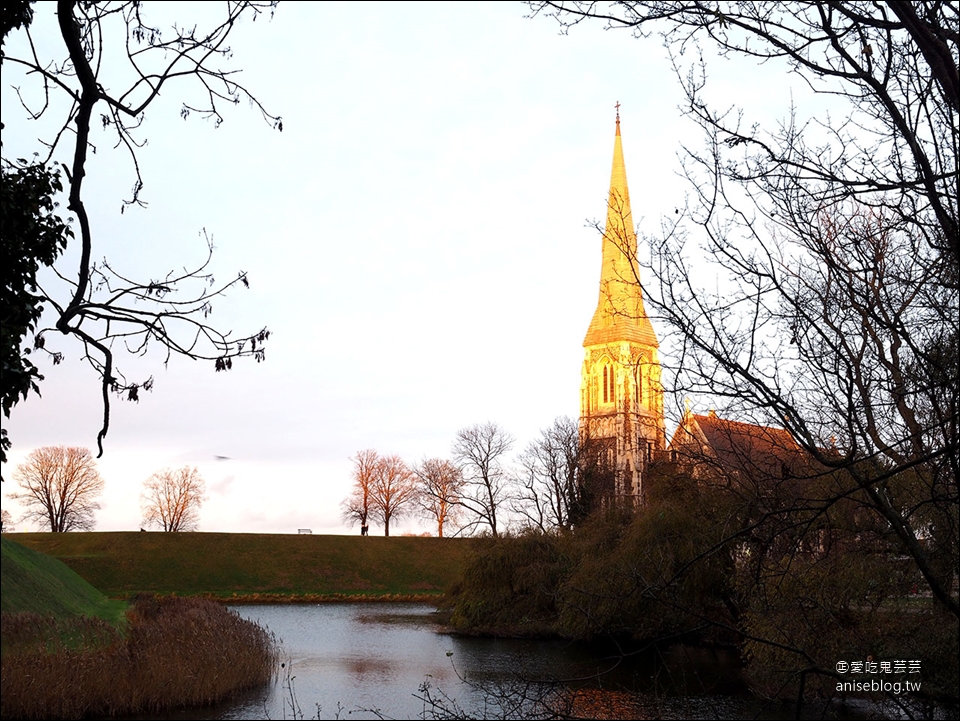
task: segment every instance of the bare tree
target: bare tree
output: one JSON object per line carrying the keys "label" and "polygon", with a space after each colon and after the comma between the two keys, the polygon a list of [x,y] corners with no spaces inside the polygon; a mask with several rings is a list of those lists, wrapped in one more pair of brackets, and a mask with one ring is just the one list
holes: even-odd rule
{"label": "bare tree", "polygon": [[200,508],[205,500],[206,484],[195,467],[185,466],[179,469],[164,469],[153,474],[144,481],[144,489],[141,495],[141,509],[143,521],[146,525],[154,525],[166,532],[174,532],[196,530],[198,526]]}
{"label": "bare tree", "polygon": [[[652,3],[537,2],[534,13],[553,14],[566,29],[593,18],[643,39],[658,31],[671,54],[685,95],[685,115],[703,130],[704,146],[682,148],[681,162],[691,188],[690,201],[665,213],[658,233],[646,237],[652,253],[639,272],[648,309],[666,331],[663,346],[672,346],[672,385],[679,398],[707,396],[728,419],[783,428],[810,463],[805,477],[760,482],[738,512],[746,523],[728,517],[727,536],[683,568],[692,575],[725,544],[754,543],[750,553],[740,554],[734,606],[752,658],[780,674],[774,687],[802,695],[807,678],[833,679],[835,658],[828,636],[877,632],[869,611],[882,607],[884,584],[894,608],[905,602],[898,579],[915,579],[935,600],[910,620],[938,636],[921,650],[948,671],[935,685],[956,702],[956,653],[937,650],[956,647],[960,534],[960,441],[958,435],[960,284],[957,157],[960,117],[956,2],[802,2],[766,3],[682,0]],[[779,123],[750,123],[750,108],[715,108],[707,100],[711,77],[698,44],[711,44],[723,56],[773,64],[831,103],[829,116],[818,108],[805,118],[803,102],[786,107]],[[702,286],[704,260],[716,283]],[[881,573],[864,560],[880,560]]]}
{"label": "bare tree", "polygon": [[374,467],[374,476],[370,498],[372,516],[383,524],[385,537],[390,535],[390,522],[406,513],[417,499],[418,493],[415,476],[399,456],[393,455],[379,458]]}
{"label": "bare tree", "polygon": [[8,496],[18,501],[26,508],[22,519],[38,521],[52,532],[65,532],[73,530],[90,530],[95,526],[94,513],[100,506],[96,499],[102,494],[104,482],[97,469],[95,460],[88,449],[76,447],[52,446],[37,449],[31,452],[23,463],[18,465],[12,477],[21,490]]}
{"label": "bare tree", "polygon": [[0,512],[0,532],[8,532],[12,530],[12,526],[13,520],[11,515],[8,510],[4,509]]}
{"label": "bare tree", "polygon": [[[23,68],[25,86],[18,88],[28,119],[49,121],[54,114],[63,111],[45,145],[42,165],[61,164],[67,176],[68,209],[76,216],[80,263],[72,272],[55,264],[55,282],[39,289],[44,302],[56,314],[54,324],[35,333],[34,348],[47,350],[56,365],[64,353],[47,348],[48,333],[54,330],[77,341],[101,382],[103,417],[97,440],[100,455],[110,424],[110,394],[137,401],[140,391],[152,389],[153,377],[135,381],[126,378],[114,365],[114,344],[118,342],[135,354],[144,354],[151,345],[159,346],[168,359],[172,354],[210,361],[217,372],[230,369],[235,358],[249,355],[261,362],[269,333],[266,328],[237,337],[208,323],[212,300],[236,285],[249,286],[245,271],[224,283],[215,283],[209,266],[213,245],[207,236],[207,257],[196,267],[162,272],[150,279],[133,279],[107,261],[95,262],[95,235],[90,222],[85,193],[88,157],[102,142],[128,153],[134,177],[133,191],[122,207],[145,206],[137,150],[146,142],[139,132],[145,113],[162,94],[168,95],[174,84],[189,88],[192,81],[199,102],[183,102],[181,116],[196,115],[222,123],[221,107],[247,101],[275,128],[282,130],[281,118],[270,115],[237,79],[236,70],[223,65],[234,55],[226,40],[239,21],[273,8],[274,3],[238,2],[226,4],[223,18],[206,29],[186,20],[165,31],[147,22],[143,2],[93,3],[62,0],[55,7],[63,55],[43,58],[28,26],[23,55],[5,55],[4,76],[13,68]],[[116,84],[126,71],[130,81],[127,86]],[[39,7],[54,12],[54,4]],[[30,99],[43,98],[36,106]]]}
{"label": "bare tree", "polygon": [[358,452],[352,459],[354,465],[353,476],[354,484],[348,497],[341,502],[341,515],[344,521],[351,525],[360,522],[362,536],[367,534],[372,506],[372,493],[379,461],[378,453],[371,449]]}
{"label": "bare tree", "polygon": [[467,427],[458,431],[452,450],[453,458],[459,466],[464,479],[463,490],[459,503],[473,518],[472,525],[487,525],[494,537],[499,537],[501,529],[498,516],[502,508],[509,500],[509,480],[502,465],[503,457],[513,446],[514,438],[496,423],[488,422]]}
{"label": "bare tree", "polygon": [[447,460],[433,458],[426,459],[412,469],[419,483],[418,494],[418,503],[426,516],[437,523],[439,537],[443,537],[445,524],[456,520],[461,509],[459,505],[463,482],[463,478],[459,469]]}
{"label": "bare tree", "polygon": [[[862,493],[869,511],[882,519],[943,610],[960,618],[956,586],[960,457],[957,405],[960,262],[957,143],[960,127],[956,5],[933,0],[889,3],[766,3],[686,1],[650,3],[535,2],[535,13],[553,14],[567,28],[592,17],[645,38],[658,28],[674,58],[686,97],[686,113],[704,131],[704,150],[685,149],[684,167],[694,193],[689,206],[668,215],[659,237],[651,238],[652,260],[641,272],[648,306],[670,327],[677,351],[674,388],[678,394],[710,394],[740,418],[785,427],[801,448],[825,468],[838,469],[851,486],[836,493]],[[727,55],[781,63],[812,91],[829,96],[839,112],[828,121],[803,118],[793,106],[778,127],[746,126],[743,112],[714,110],[704,98],[709,76],[702,60],[692,68],[681,67],[681,52],[703,40]],[[700,244],[699,256],[713,263],[724,291],[699,287],[689,245]],[[922,481],[919,486],[898,481],[915,473]],[[897,485],[914,489],[913,495],[894,494]],[[938,554],[953,561],[938,565]]]}
{"label": "bare tree", "polygon": [[520,456],[521,475],[519,481],[521,489],[514,507],[517,513],[543,532],[555,529],[569,529],[585,517],[587,510],[583,480],[579,423],[572,418],[564,416],[555,419],[553,425],[541,431],[540,437],[531,442]]}

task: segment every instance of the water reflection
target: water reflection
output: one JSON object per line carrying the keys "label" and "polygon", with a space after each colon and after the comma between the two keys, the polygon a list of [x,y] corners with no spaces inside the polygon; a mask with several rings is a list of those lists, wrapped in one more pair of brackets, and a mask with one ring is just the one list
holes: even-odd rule
{"label": "water reflection", "polygon": [[166,715],[172,719],[287,719],[299,718],[400,719],[461,717],[488,718],[528,718],[558,712],[587,718],[793,718],[791,710],[765,707],[742,693],[735,656],[724,652],[679,647],[628,654],[613,646],[573,644],[557,641],[457,637],[441,633],[431,606],[422,604],[241,605],[234,610],[272,631],[281,641],[286,664],[275,683],[214,707]]}
{"label": "water reflection", "polygon": [[[419,604],[324,604],[309,606],[242,606],[235,609],[244,617],[256,621],[276,634],[282,642],[293,690],[284,692],[284,678],[279,679],[273,694],[267,699],[266,711],[271,718],[292,717],[289,705],[295,701],[307,717],[316,717],[317,705],[323,718],[333,718],[340,709],[350,711],[349,718],[416,718],[422,714],[424,704],[413,696],[428,676],[436,683],[453,686],[459,683],[446,652],[453,650],[449,638],[437,633],[431,606]],[[262,718],[263,709],[248,704],[237,709],[234,718]]]}

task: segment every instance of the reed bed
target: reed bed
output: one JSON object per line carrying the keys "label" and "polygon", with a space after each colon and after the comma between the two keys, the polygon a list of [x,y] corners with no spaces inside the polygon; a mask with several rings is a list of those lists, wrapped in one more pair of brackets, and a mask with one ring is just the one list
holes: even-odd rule
{"label": "reed bed", "polygon": [[85,619],[70,622],[38,618],[33,614],[3,614],[3,652],[0,676],[0,714],[3,718],[57,718],[70,719],[156,712],[173,707],[216,703],[239,691],[272,681],[278,667],[278,647],[273,635],[216,602],[193,598],[138,596],[131,603],[124,632]]}

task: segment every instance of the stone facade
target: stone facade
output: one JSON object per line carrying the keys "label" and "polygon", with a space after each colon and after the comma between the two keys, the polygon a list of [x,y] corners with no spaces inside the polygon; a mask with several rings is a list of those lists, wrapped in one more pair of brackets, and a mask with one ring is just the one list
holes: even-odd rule
{"label": "stone facade", "polygon": [[620,503],[637,504],[642,501],[644,469],[651,458],[665,447],[665,429],[658,341],[644,308],[637,261],[637,247],[622,149],[618,112],[607,217],[602,242],[602,258],[598,304],[583,343],[585,354],[582,369],[580,415],[581,448],[595,468],[593,498],[600,504]]}

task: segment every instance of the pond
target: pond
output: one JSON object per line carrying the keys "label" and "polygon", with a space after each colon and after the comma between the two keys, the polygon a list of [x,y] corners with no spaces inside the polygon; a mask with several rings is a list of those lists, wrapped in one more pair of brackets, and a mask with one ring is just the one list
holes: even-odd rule
{"label": "pond", "polygon": [[737,660],[733,652],[680,646],[652,647],[628,655],[613,645],[575,644],[559,641],[477,638],[444,634],[431,605],[399,603],[347,603],[341,604],[236,606],[233,610],[273,632],[282,645],[284,666],[274,683],[216,706],[167,714],[168,719],[306,719],[529,718],[558,709],[555,681],[562,681],[561,689],[576,691],[572,705],[558,707],[582,717],[668,718],[794,718],[792,709],[766,706],[746,695],[740,682]]}

